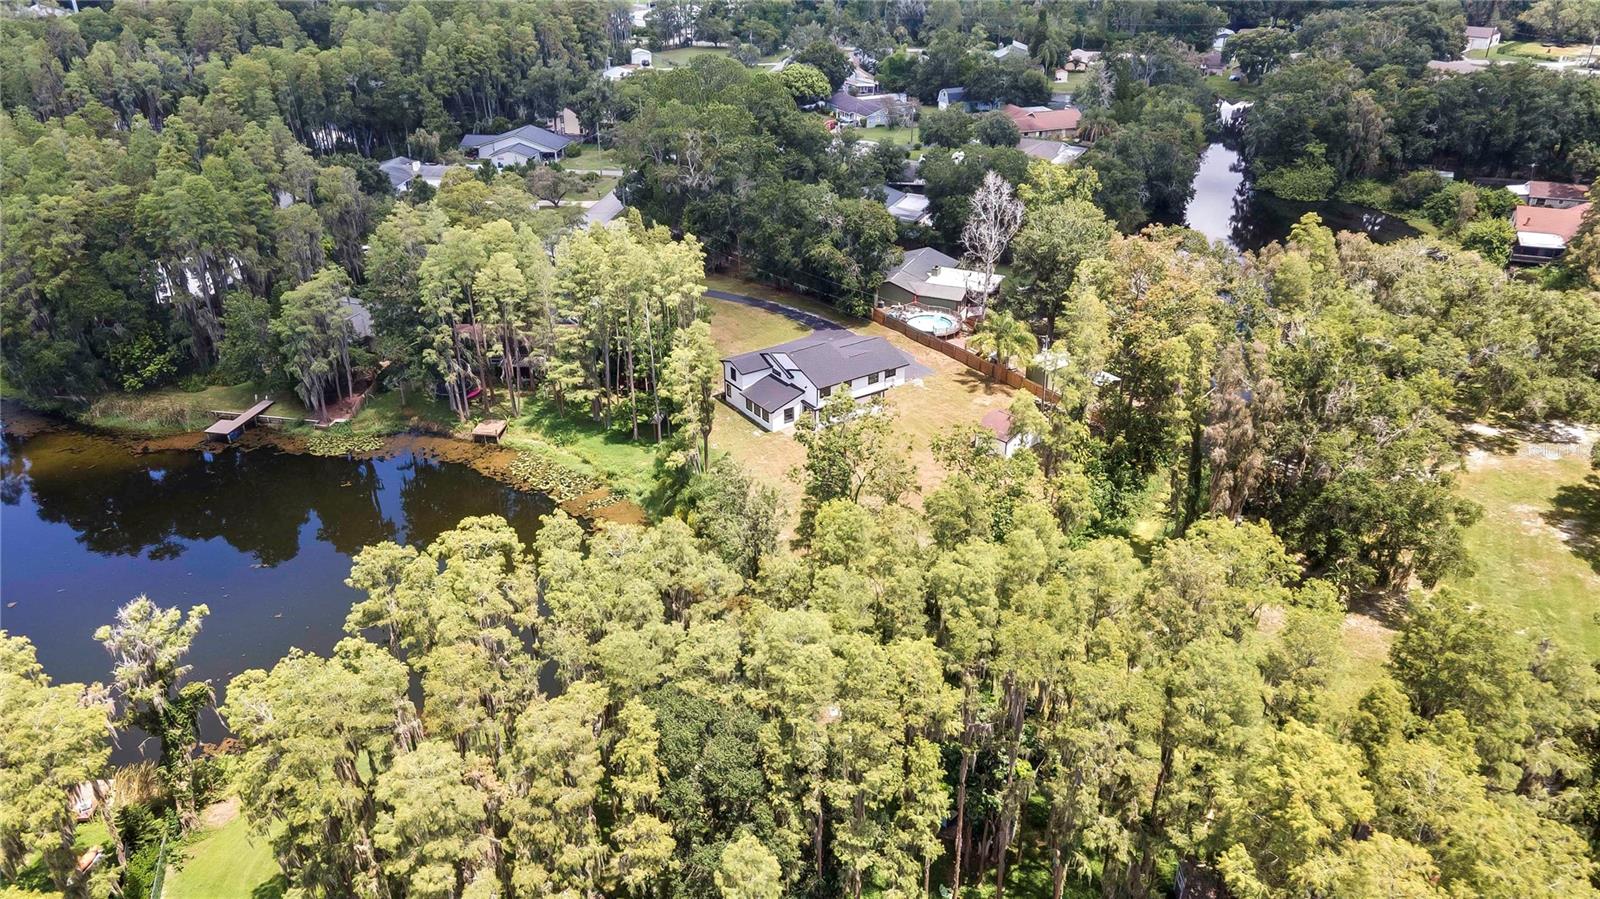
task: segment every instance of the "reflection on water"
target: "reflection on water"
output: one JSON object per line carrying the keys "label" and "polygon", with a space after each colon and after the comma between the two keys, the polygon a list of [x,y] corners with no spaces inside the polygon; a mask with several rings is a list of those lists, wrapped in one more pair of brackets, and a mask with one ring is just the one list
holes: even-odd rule
{"label": "reflection on water", "polygon": [[1240,154],[1221,143],[1212,143],[1202,156],[1194,184],[1194,195],[1185,212],[1184,224],[1214,240],[1222,240],[1235,249],[1256,250],[1271,242],[1286,239],[1292,225],[1307,212],[1316,212],[1326,225],[1336,231],[1361,231],[1380,244],[1416,235],[1420,233],[1400,219],[1369,207],[1335,201],[1308,203],[1289,201],[1249,189]]}
{"label": "reflection on water", "polygon": [[389,539],[424,545],[468,515],[502,514],[528,541],[552,504],[542,496],[516,491],[467,467],[404,453],[389,459],[358,461],[288,454],[272,450],[167,451],[136,455],[116,439],[63,427],[25,438],[4,437],[0,462],[0,627],[33,640],[45,670],[57,680],[105,681],[110,661],[91,635],[122,603],[143,592],[162,605],[208,604],[212,613],[192,653],[193,676],[221,684],[244,668],[270,665],[292,646],[326,653],[340,637],[344,616],[357,594],[343,584],[352,555],[365,545]]}

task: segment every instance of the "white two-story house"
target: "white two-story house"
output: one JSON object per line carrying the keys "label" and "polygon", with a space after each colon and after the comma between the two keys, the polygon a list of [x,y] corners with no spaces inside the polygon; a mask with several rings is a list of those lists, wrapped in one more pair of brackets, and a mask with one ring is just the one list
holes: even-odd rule
{"label": "white two-story house", "polygon": [[882,337],[866,336],[840,329],[823,330],[783,344],[723,359],[725,401],[766,431],[790,428],[804,415],[812,414],[837,390],[847,390],[858,400],[873,396],[905,382],[912,360]]}

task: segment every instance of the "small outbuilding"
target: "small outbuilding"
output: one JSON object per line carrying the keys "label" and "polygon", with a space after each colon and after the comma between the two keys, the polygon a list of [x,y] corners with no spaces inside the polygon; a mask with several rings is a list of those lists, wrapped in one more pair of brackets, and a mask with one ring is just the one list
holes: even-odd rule
{"label": "small outbuilding", "polygon": [[1004,408],[997,408],[989,411],[981,418],[981,425],[991,436],[997,453],[1004,458],[1010,458],[1018,451],[1037,444],[1038,436],[1031,433],[1014,431],[1012,414]]}

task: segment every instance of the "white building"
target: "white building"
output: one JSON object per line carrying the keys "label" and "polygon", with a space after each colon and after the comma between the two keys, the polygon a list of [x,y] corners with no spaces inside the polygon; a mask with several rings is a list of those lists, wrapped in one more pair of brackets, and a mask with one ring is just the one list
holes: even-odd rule
{"label": "white building", "polygon": [[885,204],[889,212],[897,221],[909,224],[931,225],[932,221],[929,209],[929,198],[925,195],[905,192],[885,185]]}
{"label": "white building", "polygon": [[1027,44],[1013,39],[1009,44],[1003,46],[992,52],[994,58],[1003,60],[1013,57],[1027,58],[1030,54],[1030,49]]}
{"label": "white building", "polygon": [[1488,51],[1499,45],[1501,38],[1499,30],[1492,26],[1466,26],[1465,31],[1467,52],[1480,51]]}
{"label": "white building", "polygon": [[1017,148],[1030,157],[1062,165],[1070,164],[1085,153],[1088,148],[1060,141],[1025,137],[1020,139]]}
{"label": "white building", "polygon": [[398,156],[381,162],[379,167],[389,179],[394,190],[399,193],[408,191],[415,180],[422,180],[437,189],[441,185],[443,176],[449,167],[442,164],[428,164],[402,156]]}
{"label": "white building", "polygon": [[1038,435],[1027,432],[1014,431],[1012,417],[1009,410],[999,408],[988,411],[981,419],[981,425],[989,432],[996,452],[1004,458],[1011,458],[1018,451],[1038,443]]}
{"label": "white building", "polygon": [[653,66],[653,56],[651,51],[645,48],[637,47],[632,49],[630,57],[630,61],[632,65],[642,68],[648,68]]}
{"label": "white building", "polygon": [[498,135],[468,134],[461,139],[460,146],[469,156],[491,161],[498,167],[514,166],[532,162],[546,163],[561,159],[567,146],[575,141],[571,138],[534,125],[526,125]]}
{"label": "white building", "polygon": [[860,335],[843,329],[828,329],[772,347],[723,359],[725,401],[767,432],[792,427],[802,415],[813,414],[835,391],[848,390],[857,401],[873,396],[905,382],[912,360],[882,337]]}
{"label": "white building", "polygon": [[844,90],[852,96],[862,96],[878,94],[880,92],[879,83],[875,77],[857,65],[844,82]]}

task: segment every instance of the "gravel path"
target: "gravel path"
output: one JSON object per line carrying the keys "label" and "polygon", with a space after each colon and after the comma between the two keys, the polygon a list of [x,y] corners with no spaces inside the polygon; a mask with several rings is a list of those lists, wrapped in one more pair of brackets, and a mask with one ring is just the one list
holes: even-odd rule
{"label": "gravel path", "polygon": [[785,304],[746,295],[733,293],[716,289],[707,289],[704,294],[710,297],[750,306],[780,315],[814,330],[847,330],[842,326],[821,316]]}

